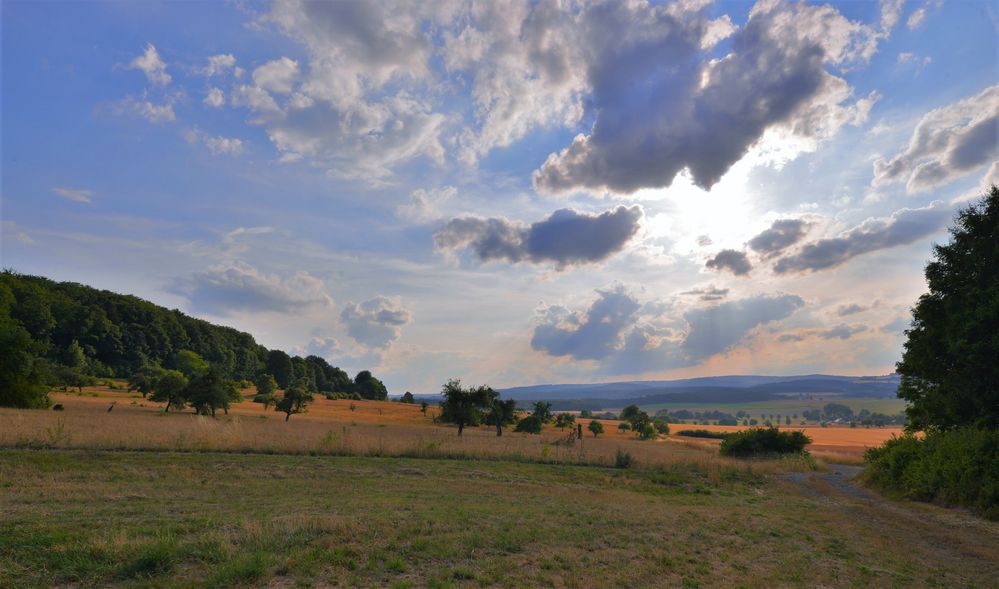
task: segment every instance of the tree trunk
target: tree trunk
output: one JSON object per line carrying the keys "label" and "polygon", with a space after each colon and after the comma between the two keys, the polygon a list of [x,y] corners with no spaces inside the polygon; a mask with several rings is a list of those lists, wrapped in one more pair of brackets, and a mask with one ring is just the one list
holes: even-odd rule
{"label": "tree trunk", "polygon": [[458,425],[458,435],[461,436],[463,431],[464,426],[464,422],[460,422],[456,425]]}
{"label": "tree trunk", "polygon": [[286,415],[286,422],[289,421],[291,413],[292,412],[287,412]]}
{"label": "tree trunk", "polygon": [[496,426],[496,432],[497,437],[501,437],[502,435],[502,423],[499,421],[497,421]]}

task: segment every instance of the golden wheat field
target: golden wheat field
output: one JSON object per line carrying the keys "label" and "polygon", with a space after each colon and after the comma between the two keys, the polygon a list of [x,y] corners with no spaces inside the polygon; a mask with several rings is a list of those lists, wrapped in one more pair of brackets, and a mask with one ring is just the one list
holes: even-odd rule
{"label": "golden wheat field", "polygon": [[[163,413],[161,404],[143,399],[138,394],[101,386],[85,388],[82,393],[52,392],[52,401],[65,407],[63,411],[0,410],[5,426],[0,431],[0,446],[105,449],[158,450],[441,457],[471,457],[567,463],[612,464],[619,448],[646,465],[706,460],[706,454],[715,454],[716,441],[675,436],[684,429],[707,429],[713,431],[737,431],[741,427],[673,424],[670,438],[651,442],[638,441],[630,432],[619,432],[616,421],[602,420],[606,433],[595,439],[586,429],[589,420],[580,419],[585,436],[581,441],[569,441],[569,431],[547,426],[541,435],[516,433],[509,429],[498,439],[493,427],[467,428],[460,438],[454,427],[433,423],[437,408],[429,405],[425,416],[418,405],[377,401],[327,400],[319,396],[306,413],[293,415],[286,423],[284,414],[250,401],[252,390],[244,391],[245,402],[233,404],[228,415],[221,414],[215,419],[186,412]],[[897,428],[870,429],[801,427],[814,440],[809,449],[825,460],[857,461],[866,447],[879,444],[901,430]]]}

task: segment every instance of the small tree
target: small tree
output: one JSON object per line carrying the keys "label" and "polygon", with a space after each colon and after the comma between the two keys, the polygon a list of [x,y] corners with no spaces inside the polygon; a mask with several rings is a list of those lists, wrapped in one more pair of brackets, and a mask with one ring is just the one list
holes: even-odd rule
{"label": "small tree", "polygon": [[495,426],[497,437],[502,436],[502,429],[504,425],[515,423],[516,405],[516,401],[512,399],[502,400],[497,397],[492,400],[489,411],[486,416],[486,422]]}
{"label": "small tree", "polygon": [[129,377],[128,384],[128,391],[137,390],[145,398],[154,391],[156,384],[164,374],[164,370],[159,365],[145,363],[134,373]]}
{"label": "small tree", "polygon": [[596,420],[591,420],[588,425],[588,430],[594,434],[592,435],[596,438],[600,434],[604,433],[604,428],[602,423]]}
{"label": "small tree", "polygon": [[588,409],[581,409],[579,417],[582,418],[592,418],[592,411]]}
{"label": "small tree", "polygon": [[286,389],[282,398],[275,406],[276,410],[286,414],[286,423],[290,418],[291,414],[304,413],[307,409],[307,404],[313,400],[313,395],[303,386],[296,383]]}
{"label": "small tree", "polygon": [[258,395],[272,395],[278,390],[278,384],[274,376],[268,373],[263,373],[258,375],[254,382],[255,387]]}
{"label": "small tree", "polygon": [[424,416],[426,416],[427,408],[428,408],[428,404],[426,401],[422,401],[420,405],[421,407],[421,411]]}
{"label": "small tree", "polygon": [[631,427],[630,423],[626,422],[622,422],[618,424],[618,429],[622,432],[630,431]]}
{"label": "small tree", "polygon": [[538,418],[543,423],[548,423],[552,421],[553,417],[551,409],[551,403],[542,401],[538,401],[533,404],[534,409],[532,414]]}
{"label": "small tree", "polygon": [[186,402],[185,393],[188,384],[188,380],[181,371],[173,370],[165,370],[162,374],[156,384],[149,398],[153,401],[167,403],[163,412],[168,412],[172,406],[182,410]]}
{"label": "small tree", "polygon": [[218,369],[210,366],[205,373],[190,380],[183,395],[199,415],[209,415],[215,417],[217,409],[222,408],[227,409],[230,401],[230,389],[225,380]]}
{"label": "small tree", "polygon": [[415,399],[412,393],[407,390],[402,396],[400,400],[402,403],[413,404],[415,403]]}
{"label": "small tree", "polygon": [[636,405],[632,404],[632,405],[627,406],[620,412],[619,418],[624,421],[632,422],[635,417],[641,412],[640,408]]}
{"label": "small tree", "polygon": [[540,434],[543,425],[541,419],[536,415],[532,413],[532,414],[520,420],[517,424],[514,431],[535,434]]}
{"label": "small tree", "polygon": [[573,414],[565,413],[559,413],[556,417],[555,421],[555,425],[562,431],[567,427],[572,428],[575,424],[575,417]]}
{"label": "small tree", "polygon": [[451,379],[442,387],[442,396],[440,421],[454,423],[458,426],[458,436],[462,435],[465,425],[478,425],[483,420],[483,412],[490,407],[496,394],[490,387],[484,386],[466,389],[461,387],[460,379]]}

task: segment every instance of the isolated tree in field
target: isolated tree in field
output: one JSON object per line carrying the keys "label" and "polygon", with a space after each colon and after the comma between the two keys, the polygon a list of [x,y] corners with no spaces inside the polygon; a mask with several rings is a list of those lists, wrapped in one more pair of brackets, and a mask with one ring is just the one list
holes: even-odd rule
{"label": "isolated tree in field", "polygon": [[575,423],[575,417],[573,414],[565,413],[559,413],[555,419],[555,426],[562,430],[567,427],[574,427]]}
{"label": "isolated tree in field", "polygon": [[426,401],[422,401],[420,405],[421,407],[421,411],[424,416],[426,416],[427,408],[428,408],[428,404]]}
{"label": "isolated tree in field", "polygon": [[542,430],[543,424],[542,420],[537,415],[533,413],[518,421],[514,431],[518,432],[536,434],[540,434]]}
{"label": "isolated tree in field", "polygon": [[383,400],[387,399],[388,393],[384,384],[378,379],[373,376],[370,371],[365,370],[358,373],[355,377],[354,384],[354,388],[364,399],[377,400]]}
{"label": "isolated tree in field", "polygon": [[128,384],[128,390],[131,391],[135,390],[141,393],[144,399],[154,391],[157,382],[162,377],[164,370],[157,365],[145,363],[135,372],[129,377]]}
{"label": "isolated tree in field", "polygon": [[177,408],[182,410],[186,402],[185,396],[188,380],[184,374],[177,370],[164,370],[161,374],[154,387],[149,397],[151,401],[160,402],[167,402],[163,412],[168,412],[171,407]]}
{"label": "isolated tree in field", "polygon": [[458,435],[461,436],[466,425],[477,425],[482,422],[483,412],[487,410],[495,397],[495,392],[490,387],[484,386],[462,389],[460,379],[450,379],[442,388],[442,396],[440,420],[444,422],[455,423],[458,428]]}
{"label": "isolated tree in field", "polygon": [[630,422],[641,412],[640,408],[636,405],[632,404],[633,405],[626,406],[620,413],[619,417],[622,421],[626,421]]}
{"label": "isolated tree in field", "polygon": [[305,412],[307,408],[307,404],[313,400],[313,395],[303,386],[296,384],[286,388],[283,396],[276,404],[276,410],[286,414],[286,421],[290,420],[290,415]]}
{"label": "isolated tree in field", "polygon": [[502,430],[505,425],[513,424],[515,422],[516,406],[516,401],[513,399],[502,400],[497,396],[492,399],[490,407],[486,416],[486,422],[495,426],[497,437],[502,436]]}
{"label": "isolated tree in field", "polygon": [[537,417],[543,424],[551,422],[553,418],[553,415],[551,409],[551,403],[542,401],[538,401],[533,404],[533,410],[532,414]]}
{"label": "isolated tree in field", "polygon": [[604,428],[602,423],[596,420],[591,420],[588,425],[588,430],[593,433],[593,436],[596,437],[600,434],[604,433]]}
{"label": "isolated tree in field", "polygon": [[191,379],[183,395],[199,415],[210,415],[215,418],[217,409],[227,409],[230,402],[230,387],[217,368],[209,367],[204,373]]}
{"label": "isolated tree in field", "polygon": [[999,427],[999,187],[993,186],[984,198],[959,212],[948,244],[934,246],[934,258],[925,269],[929,292],[920,297],[915,307],[902,359],[895,367],[902,378],[897,395],[908,402],[909,430],[948,430],[967,425],[993,429]]}
{"label": "isolated tree in field", "polygon": [[415,399],[412,393],[407,391],[401,396],[400,402],[410,404],[415,404]]}
{"label": "isolated tree in field", "polygon": [[631,428],[631,424],[627,422],[622,422],[618,424],[618,429],[622,432],[629,431],[633,428]]}

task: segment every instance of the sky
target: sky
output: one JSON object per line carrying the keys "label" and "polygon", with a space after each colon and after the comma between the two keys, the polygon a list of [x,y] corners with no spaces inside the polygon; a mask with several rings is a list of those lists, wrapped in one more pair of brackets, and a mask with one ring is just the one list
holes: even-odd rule
{"label": "sky", "polygon": [[8,269],[130,294],[250,333],[266,347],[322,356],[352,373],[370,368],[392,391],[435,392],[449,378],[499,387],[559,382],[594,382],[732,374],[888,374],[900,358],[911,306],[926,288],[922,270],[959,209],[999,178],[999,10],[993,1],[896,0],[834,3],[761,1],[467,2],[36,2],[3,0],[2,21],[2,266]]}

